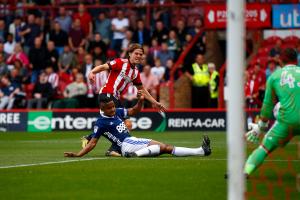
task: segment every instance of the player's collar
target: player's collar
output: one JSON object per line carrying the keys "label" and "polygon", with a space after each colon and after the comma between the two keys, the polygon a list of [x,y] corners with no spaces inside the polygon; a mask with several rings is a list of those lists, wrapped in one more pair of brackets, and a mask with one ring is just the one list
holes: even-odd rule
{"label": "player's collar", "polygon": [[136,68],[136,65],[133,65],[130,61],[130,57],[128,55],[128,63],[129,63],[131,68],[134,69]]}
{"label": "player's collar", "polygon": [[104,118],[113,118],[115,116],[112,117],[106,116],[103,111],[100,110],[100,115]]}

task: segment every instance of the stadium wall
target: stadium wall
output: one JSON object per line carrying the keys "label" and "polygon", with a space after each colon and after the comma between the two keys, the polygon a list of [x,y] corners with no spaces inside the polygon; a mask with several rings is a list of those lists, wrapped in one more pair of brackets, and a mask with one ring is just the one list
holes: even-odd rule
{"label": "stadium wall", "polygon": [[[17,110],[5,111],[0,113],[0,131],[3,132],[19,131],[36,132],[67,131],[91,130],[95,121],[96,121],[100,111],[93,109],[64,109],[60,110],[56,109],[54,110]],[[154,131],[158,132],[171,131],[226,131],[226,110],[204,109],[177,109],[165,113],[161,113],[154,110],[145,110],[134,117],[130,118],[132,122],[133,130]],[[247,110],[247,120],[255,120],[259,110]]]}

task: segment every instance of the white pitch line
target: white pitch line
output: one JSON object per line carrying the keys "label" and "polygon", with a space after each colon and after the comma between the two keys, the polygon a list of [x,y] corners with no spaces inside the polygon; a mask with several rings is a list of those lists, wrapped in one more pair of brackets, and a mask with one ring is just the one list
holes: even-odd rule
{"label": "white pitch line", "polygon": [[0,166],[0,170],[1,169],[15,168],[22,167],[37,166],[46,165],[57,164],[66,163],[77,162],[93,160],[98,160],[105,159],[107,158],[101,157],[99,158],[89,158],[85,159],[67,160],[60,161],[46,162],[39,163],[25,164],[14,165],[6,166]]}
{"label": "white pitch line", "polygon": [[[143,160],[147,159],[156,160],[173,160],[177,159],[186,160],[191,160],[191,157],[168,157],[148,158],[135,158],[123,159],[107,157],[99,157],[97,158],[90,158],[82,159],[57,161],[49,162],[36,163],[28,164],[24,164],[5,166],[0,166],[0,169],[2,169],[17,168],[22,167],[39,166],[46,165],[59,164],[75,162],[79,162],[95,160],[104,160],[109,159],[114,160],[112,159],[127,160],[134,160],[139,159]],[[263,162],[300,162],[300,160],[291,160],[281,159],[277,159],[275,160],[266,160]],[[211,158],[213,159],[207,158],[202,158],[198,160],[201,161],[227,161],[227,159],[221,158]]]}

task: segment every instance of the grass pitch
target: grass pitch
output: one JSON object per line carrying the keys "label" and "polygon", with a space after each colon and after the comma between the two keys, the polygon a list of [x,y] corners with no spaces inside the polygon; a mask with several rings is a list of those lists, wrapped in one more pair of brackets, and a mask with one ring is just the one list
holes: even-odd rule
{"label": "grass pitch", "polygon": [[[131,159],[121,158],[108,158],[103,155],[110,144],[102,137],[96,148],[83,158],[63,158],[63,151],[77,151],[81,148],[80,137],[89,132],[56,132],[52,133],[0,133],[0,199],[120,199],[150,199],[200,199],[204,200],[221,199],[227,199],[227,185],[224,175],[226,171],[226,136],[224,132],[213,132],[207,133],[211,139],[213,154],[208,157],[174,157],[167,155],[156,158],[135,158]],[[295,174],[300,173],[300,161],[296,154],[296,138],[284,150],[280,150],[268,159],[263,167],[255,173],[251,179],[247,181],[248,189],[247,195],[249,199],[256,199],[262,197],[277,199],[298,199],[300,195],[296,190]],[[203,133],[187,132],[168,132],[164,133],[142,132],[133,132],[133,136],[150,138],[178,146],[195,147],[200,146]],[[250,146],[251,151],[255,146]]]}

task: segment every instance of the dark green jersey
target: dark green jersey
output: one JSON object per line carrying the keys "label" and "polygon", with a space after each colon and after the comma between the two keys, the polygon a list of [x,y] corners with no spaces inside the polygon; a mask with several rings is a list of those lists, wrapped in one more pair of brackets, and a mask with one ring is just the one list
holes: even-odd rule
{"label": "dark green jersey", "polygon": [[277,120],[289,124],[300,124],[300,67],[293,65],[287,65],[282,68],[275,71],[269,78],[267,82],[265,95],[261,112],[261,116],[270,119],[272,115],[273,108],[277,100],[279,101],[281,105],[278,113]]}

